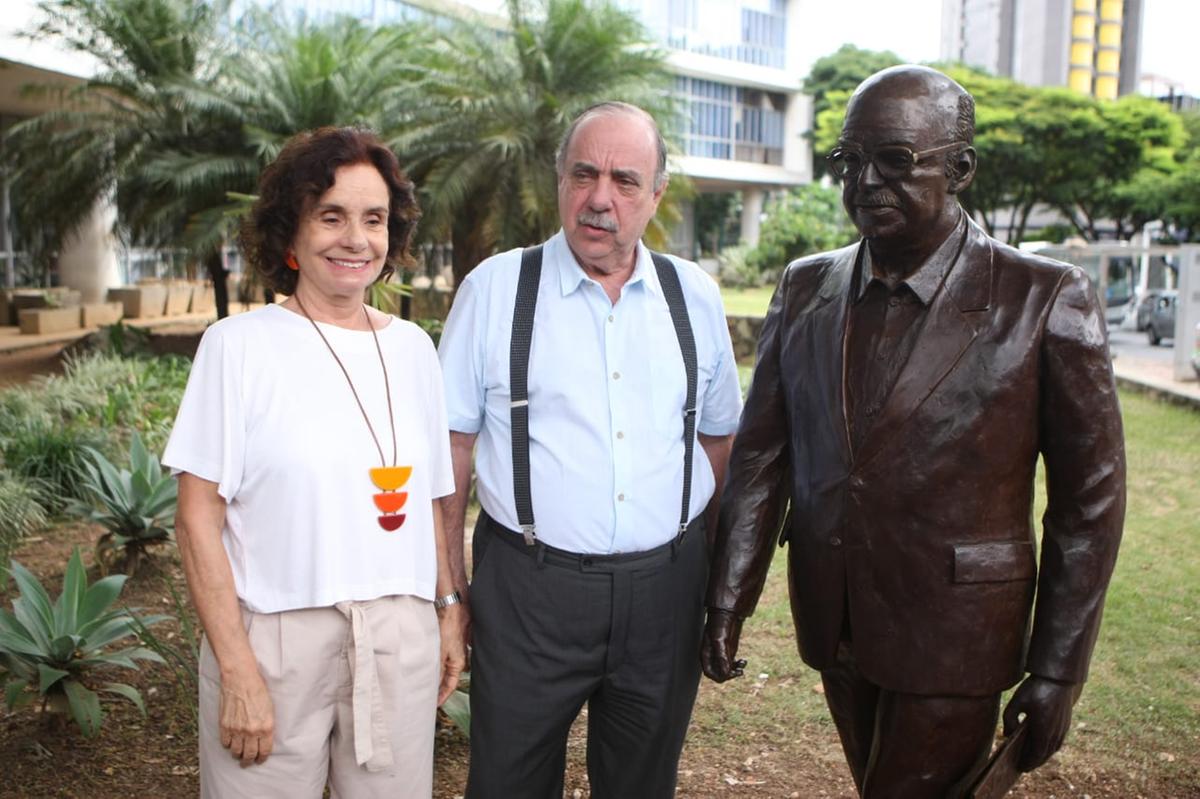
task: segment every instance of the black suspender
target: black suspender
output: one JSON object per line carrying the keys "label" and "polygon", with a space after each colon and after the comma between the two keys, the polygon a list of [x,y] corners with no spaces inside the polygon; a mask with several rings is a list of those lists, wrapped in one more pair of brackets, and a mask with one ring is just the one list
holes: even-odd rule
{"label": "black suspender", "polygon": [[542,245],[523,249],[514,310],[510,346],[510,412],[514,491],[518,522],[526,544],[532,546],[536,541],[530,482],[527,379],[534,318],[542,263]]}
{"label": "black suspender", "polygon": [[676,269],[667,256],[651,251],[652,258],[672,319],[685,367],[687,385],[684,409],[684,441],[685,455],[683,481],[682,504],[678,535],[682,536],[686,529],[689,516],[694,442],[697,408],[698,365],[696,347],[683,293]]}
{"label": "black suspender", "polygon": [[[515,302],[510,345],[510,411],[515,505],[519,524],[526,544],[532,546],[537,540],[531,499],[528,414],[528,367],[537,297],[542,265],[542,245],[523,249]],[[683,535],[688,523],[697,410],[698,362],[695,342],[681,285],[675,267],[665,255],[650,252],[670,312],[685,366],[687,389],[684,409],[684,466],[682,500],[678,537]]]}

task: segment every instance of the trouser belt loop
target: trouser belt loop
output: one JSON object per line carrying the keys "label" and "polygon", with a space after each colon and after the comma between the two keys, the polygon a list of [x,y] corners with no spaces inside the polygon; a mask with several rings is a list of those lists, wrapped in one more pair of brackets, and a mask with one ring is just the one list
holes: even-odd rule
{"label": "trouser belt loop", "polygon": [[544,568],[544,564],[546,549],[545,545],[541,541],[537,541],[534,546],[535,548],[535,557],[537,568],[540,570]]}

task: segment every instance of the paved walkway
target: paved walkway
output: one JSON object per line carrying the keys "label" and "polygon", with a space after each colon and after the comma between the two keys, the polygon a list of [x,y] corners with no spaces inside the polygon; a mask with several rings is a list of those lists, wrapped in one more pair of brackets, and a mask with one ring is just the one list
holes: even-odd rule
{"label": "paved walkway", "polygon": [[[53,344],[67,344],[97,331],[96,327],[79,329],[44,335],[21,334],[19,328],[10,326],[0,326],[0,354],[15,352],[26,349],[38,348]],[[131,327],[160,330],[175,328],[193,328],[202,327],[216,320],[215,310],[200,313],[137,319],[122,319],[123,323]],[[230,308],[231,314],[240,313],[259,306],[253,304],[231,303]]]}
{"label": "paved walkway", "polygon": [[1200,411],[1200,381],[1179,381],[1174,379],[1173,364],[1122,355],[1113,360],[1114,371],[1119,385],[1152,394],[1172,402],[1189,406]]}

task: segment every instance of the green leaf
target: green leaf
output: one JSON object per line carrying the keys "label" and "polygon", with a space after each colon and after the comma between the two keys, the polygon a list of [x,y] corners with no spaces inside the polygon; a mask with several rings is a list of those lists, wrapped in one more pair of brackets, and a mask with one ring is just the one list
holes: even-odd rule
{"label": "green leaf", "polygon": [[44,664],[38,664],[39,682],[39,692],[45,694],[54,685],[63,679],[70,676],[70,672],[64,670],[51,667]]}
{"label": "green leaf", "polygon": [[67,698],[72,716],[86,737],[94,737],[99,732],[102,719],[102,710],[100,706],[98,695],[74,679],[67,679],[61,683]]}
{"label": "green leaf", "polygon": [[26,690],[29,684],[26,680],[17,680],[8,683],[5,687],[5,702],[10,711],[14,711],[31,701],[36,694]]}
{"label": "green leaf", "polygon": [[0,631],[0,652],[8,652],[35,658],[48,659],[48,653],[46,648],[41,647],[35,642],[21,636],[8,631]]}
{"label": "green leaf", "polygon": [[143,716],[147,715],[143,699],[140,693],[136,689],[129,685],[121,683],[107,683],[98,690],[105,692],[117,694],[130,700],[141,712]]}
{"label": "green leaf", "polygon": [[[23,613],[16,608],[17,602],[13,603],[17,616],[35,637],[38,631],[37,626],[47,638],[54,628],[53,619],[53,612],[49,596],[36,577],[23,566],[14,560],[9,571],[16,583],[21,596],[30,615],[28,619],[21,619]],[[30,625],[33,619],[40,620],[40,625]]]}
{"label": "green leaf", "polygon": [[58,637],[51,641],[49,652],[51,661],[60,663],[69,661],[82,639],[76,635],[66,635]]}
{"label": "green leaf", "polygon": [[12,601],[13,611],[17,620],[40,648],[48,649],[52,631],[24,597],[20,597]]}
{"label": "green leaf", "polygon": [[77,620],[81,627],[95,620],[108,609],[120,594],[127,579],[127,575],[112,575],[98,581],[88,588],[82,600]]}
{"label": "green leaf", "polygon": [[55,624],[54,633],[60,636],[73,632],[76,627],[79,609],[86,589],[87,579],[79,548],[74,547],[65,571],[63,588],[55,604]]}
{"label": "green leaf", "polygon": [[134,473],[142,473],[146,471],[150,456],[144,445],[139,433],[135,430],[132,437],[131,448],[131,462]]}
{"label": "green leaf", "polygon": [[454,690],[440,708],[464,734],[469,737],[470,733],[470,712],[469,695],[462,690]]}

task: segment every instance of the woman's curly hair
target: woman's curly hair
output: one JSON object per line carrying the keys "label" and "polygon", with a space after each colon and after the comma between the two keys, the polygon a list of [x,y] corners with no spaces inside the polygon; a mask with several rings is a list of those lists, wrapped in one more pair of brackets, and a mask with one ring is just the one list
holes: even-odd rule
{"label": "woman's curly hair", "polygon": [[370,164],[376,168],[389,190],[388,252],[378,280],[385,280],[399,266],[413,265],[410,245],[420,212],[412,183],[402,172],[397,158],[373,132],[355,127],[324,127],[295,135],[287,141],[276,159],[262,171],[258,186],[258,198],[241,226],[240,241],[245,259],[259,274],[271,290],[287,295],[294,294],[299,273],[287,267],[285,261],[298,229],[302,214],[333,186],[338,168],[359,164]]}

